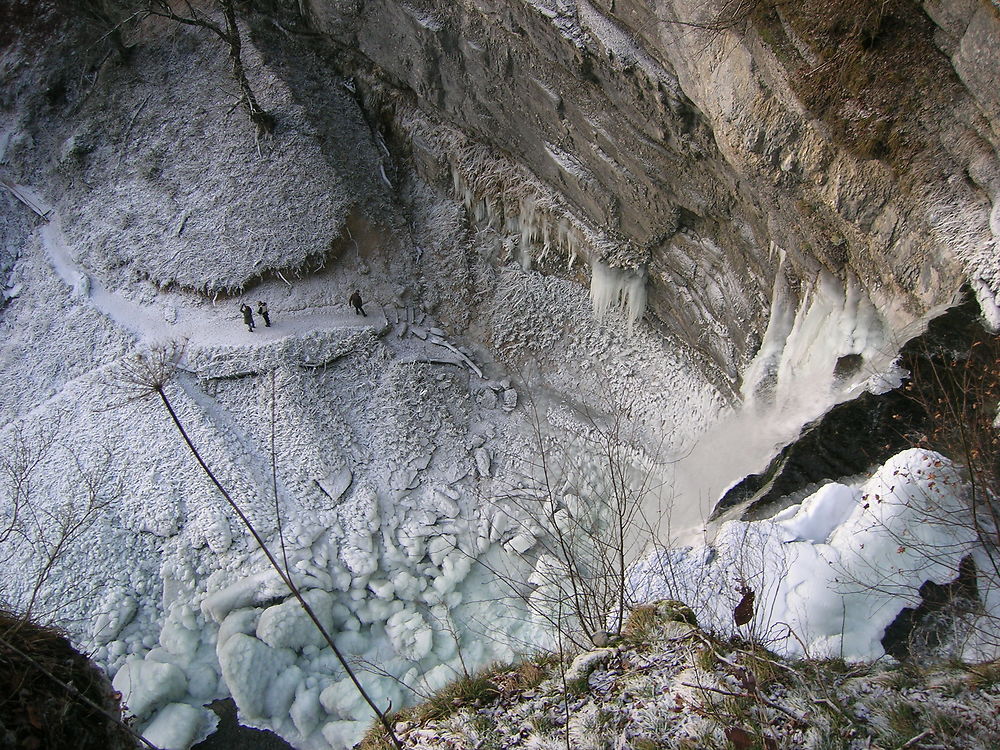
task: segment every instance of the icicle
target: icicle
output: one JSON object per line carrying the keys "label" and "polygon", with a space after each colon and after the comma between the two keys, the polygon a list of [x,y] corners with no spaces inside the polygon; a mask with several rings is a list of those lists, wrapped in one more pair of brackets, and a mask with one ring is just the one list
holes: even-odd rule
{"label": "icicle", "polygon": [[[892,350],[884,321],[856,279],[849,277],[845,283],[826,272],[821,272],[812,285],[805,290],[796,307],[783,279],[780,265],[773,293],[769,323],[760,349],[744,374],[743,397],[748,407],[766,408],[791,414],[804,413],[808,416],[794,423],[800,424],[815,416],[815,409],[824,409],[842,400],[857,387],[866,387],[866,381],[884,371],[890,364]],[[846,372],[840,365],[844,357],[856,358],[862,365],[854,371]]]}
{"label": "icicle", "polygon": [[595,316],[599,321],[603,321],[611,307],[619,307],[624,310],[630,329],[641,317],[645,310],[646,302],[646,276],[644,271],[624,271],[610,268],[599,261],[594,261],[592,268],[591,288],[590,294]]}

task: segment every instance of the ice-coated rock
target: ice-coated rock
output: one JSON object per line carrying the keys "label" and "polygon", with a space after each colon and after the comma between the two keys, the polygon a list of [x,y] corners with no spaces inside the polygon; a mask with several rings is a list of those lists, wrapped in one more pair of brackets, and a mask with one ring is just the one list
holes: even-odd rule
{"label": "ice-coated rock", "polygon": [[232,528],[228,519],[220,510],[214,509],[207,512],[207,520],[202,529],[204,539],[210,550],[216,554],[224,554],[230,547],[233,540]]}
{"label": "ice-coated rock", "polygon": [[194,744],[207,737],[210,732],[214,730],[218,722],[218,717],[213,713],[185,703],[170,703],[158,711],[142,731],[142,735],[154,746],[162,750],[188,750]]}
{"label": "ice-coated rock", "polygon": [[512,389],[506,389],[502,395],[502,406],[504,410],[509,412],[514,410],[517,406],[518,398],[516,390]]}
{"label": "ice-coated rock", "polygon": [[333,721],[324,725],[322,732],[324,739],[333,747],[350,748],[356,746],[361,739],[367,727],[367,721]]}
{"label": "ice-coated rock", "polygon": [[265,715],[277,718],[286,716],[291,708],[297,689],[304,677],[302,670],[298,666],[293,664],[280,673],[276,678],[270,681],[264,694],[264,711]]}
{"label": "ice-coated rock", "polygon": [[370,599],[364,599],[359,605],[356,612],[359,619],[363,624],[368,624],[384,622],[390,615],[403,607],[402,603],[396,600]]}
{"label": "ice-coated rock", "polygon": [[506,543],[507,549],[516,554],[522,555],[534,546],[536,540],[532,534],[525,532],[516,535]]}
{"label": "ice-coated rock", "polygon": [[431,561],[435,565],[440,566],[447,555],[456,548],[457,539],[454,535],[446,534],[442,534],[437,536],[432,536],[427,539],[427,552]]}
{"label": "ice-coated rock", "polygon": [[476,393],[476,401],[478,405],[485,409],[490,410],[497,408],[499,401],[496,392],[489,388],[485,388]]}
{"label": "ice-coated rock", "polygon": [[276,572],[272,570],[266,570],[242,579],[222,589],[209,594],[202,602],[201,607],[204,614],[217,622],[221,623],[229,612],[235,609],[245,607],[255,602],[264,590],[269,586],[274,584],[279,578]]}
{"label": "ice-coated rock", "polygon": [[396,597],[402,601],[414,601],[425,588],[427,584],[426,579],[417,577],[404,570],[397,572],[393,579],[393,583]]}
{"label": "ice-coated rock", "polygon": [[[345,654],[364,654],[369,645],[369,639],[368,635],[355,628],[349,628],[340,632],[335,635],[335,642],[339,650]],[[355,621],[360,627],[360,621]]]}
{"label": "ice-coated rock", "polygon": [[131,622],[137,612],[137,603],[134,597],[124,594],[121,589],[115,589],[105,600],[101,607],[101,612],[95,619],[91,628],[91,640],[96,645],[103,645],[115,640],[124,626]]}
{"label": "ice-coated rock", "polygon": [[188,628],[182,621],[181,616],[173,614],[166,619],[160,633],[160,645],[174,656],[184,659],[189,659],[193,657],[201,641],[201,635],[198,631]]}
{"label": "ice-coated rock", "polygon": [[[289,597],[283,603],[266,608],[261,612],[256,629],[256,637],[272,648],[287,648],[299,650],[308,645],[322,647],[326,642],[319,629],[295,597]],[[329,592],[319,589],[313,589],[302,593],[303,597],[328,633],[333,633],[333,618],[332,614],[333,598]]]}
{"label": "ice-coated rock", "polygon": [[433,642],[433,631],[421,614],[415,610],[405,609],[392,615],[386,623],[386,632],[395,651],[403,658],[414,661],[419,661],[430,653]]}
{"label": "ice-coated rock", "polygon": [[368,586],[377,597],[384,600],[392,600],[395,595],[395,586],[393,582],[383,579],[373,580],[369,581]]}
{"label": "ice-coated rock", "polygon": [[319,696],[319,700],[324,710],[329,714],[336,717],[350,717],[359,708],[363,701],[356,687],[350,678],[344,678],[326,687]]}
{"label": "ice-coated rock", "polygon": [[371,535],[354,535],[344,542],[340,550],[340,558],[353,576],[356,583],[360,579],[366,579],[378,570],[378,560],[375,554]]}
{"label": "ice-coated rock", "polygon": [[435,504],[442,514],[444,516],[448,518],[454,518],[458,516],[460,512],[459,504],[445,492],[439,490],[435,494]]}
{"label": "ice-coated rock", "polygon": [[112,682],[114,689],[122,694],[123,700],[132,715],[143,718],[150,714],[156,708],[180,699],[184,696],[187,688],[187,679],[183,671],[173,664],[134,658],[127,661],[115,676]]}
{"label": "ice-coated rock", "polygon": [[269,685],[294,663],[294,655],[292,651],[282,648],[274,649],[253,636],[235,633],[219,648],[218,655],[223,677],[242,715],[252,719],[270,718],[268,698]]}
{"label": "ice-coated rock", "polygon": [[350,487],[353,481],[353,475],[349,468],[345,467],[335,472],[324,478],[316,481],[320,487],[330,499],[332,503],[337,503]]}
{"label": "ice-coated rock", "polygon": [[435,693],[447,684],[455,679],[456,673],[454,669],[448,665],[444,664],[440,664],[427,671],[423,676],[422,682],[428,693]]}
{"label": "ice-coated rock", "polygon": [[320,693],[319,689],[300,687],[289,710],[289,714],[298,732],[304,736],[309,736],[317,727],[324,711],[320,703]]}
{"label": "ice-coated rock", "polygon": [[564,679],[568,682],[584,679],[588,676],[600,665],[609,660],[616,650],[612,648],[600,648],[594,650],[582,653],[575,657],[570,666],[566,671]]}
{"label": "ice-coated rock", "polygon": [[441,574],[434,579],[432,584],[435,591],[442,595],[453,592],[460,582],[464,580],[471,568],[472,560],[468,554],[456,549],[443,558],[441,565]]}
{"label": "ice-coated rock", "polygon": [[235,633],[254,634],[256,630],[256,624],[262,610],[254,608],[245,608],[230,612],[220,625],[216,640],[216,648],[221,648],[226,641]]}
{"label": "ice-coated rock", "polygon": [[198,661],[185,668],[188,682],[187,689],[188,694],[197,701],[207,702],[216,696],[219,684],[219,674],[209,661]]}
{"label": "ice-coated rock", "polygon": [[477,470],[480,476],[486,478],[491,477],[491,457],[485,448],[482,447],[475,449],[474,454]]}

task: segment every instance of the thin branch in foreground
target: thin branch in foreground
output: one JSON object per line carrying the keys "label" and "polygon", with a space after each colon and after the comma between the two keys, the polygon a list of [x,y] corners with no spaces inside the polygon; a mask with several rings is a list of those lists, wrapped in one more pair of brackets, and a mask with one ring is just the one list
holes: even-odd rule
{"label": "thin branch in foreground", "polygon": [[382,711],[361,684],[349,663],[298,588],[279,563],[247,516],[225,488],[205,461],[191,439],[167,396],[164,385],[161,384],[154,389],[171,418],[175,426],[202,470],[219,491],[250,533],[272,567],[295,598],[323,637],[363,699],[375,713],[386,732],[398,750],[403,750],[403,746],[388,720],[386,712]]}
{"label": "thin branch in foreground", "polygon": [[177,352],[158,348],[145,357],[140,356],[129,363],[122,378],[124,385],[133,392],[132,401],[156,394],[169,415],[175,427],[203,472],[223,497],[253,538],[255,542],[279,577],[313,623],[341,665],[359,693],[378,718],[388,736],[398,750],[404,750],[401,742],[395,733],[385,711],[381,710],[359,681],[352,667],[297,586],[276,558],[252,523],[204,459],[195,445],[174,408],[166,391],[166,387],[176,368]]}

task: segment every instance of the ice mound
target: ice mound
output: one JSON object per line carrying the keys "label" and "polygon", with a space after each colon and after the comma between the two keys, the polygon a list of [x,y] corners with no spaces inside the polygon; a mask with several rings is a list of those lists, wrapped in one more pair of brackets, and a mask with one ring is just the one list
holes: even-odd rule
{"label": "ice mound", "polygon": [[[913,449],[894,456],[860,487],[829,483],[801,503],[765,520],[751,522],[733,521],[723,524],[709,546],[662,551],[647,558],[633,571],[632,583],[640,599],[675,598],[690,604],[703,625],[724,633],[741,632],[761,639],[771,647],[790,656],[841,657],[851,660],[873,660],[886,654],[881,642],[886,630],[904,607],[916,607],[921,601],[919,589],[927,580],[942,585],[957,579],[961,560],[970,554],[979,566],[978,593],[989,609],[998,605],[997,582],[988,576],[985,553],[979,545],[960,470],[938,453]],[[754,618],[740,630],[734,626],[733,609],[741,598],[741,585],[755,591]]]}

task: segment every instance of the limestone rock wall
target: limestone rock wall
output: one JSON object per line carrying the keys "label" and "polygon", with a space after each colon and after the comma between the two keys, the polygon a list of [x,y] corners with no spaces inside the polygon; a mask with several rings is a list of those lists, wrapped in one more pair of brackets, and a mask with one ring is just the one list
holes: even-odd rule
{"label": "limestone rock wall", "polygon": [[[740,16],[726,16],[730,4],[717,0],[420,0],[307,0],[303,8],[312,25],[348,55],[342,70],[395,97],[395,118],[405,109],[519,166],[530,191],[545,193],[579,229],[588,259],[646,273],[650,314],[708,355],[721,372],[733,379],[761,341],[777,276],[800,299],[824,271],[867,295],[896,331],[951,301],[963,283],[972,279],[987,310],[1000,286],[996,265],[998,169],[997,8],[988,0],[877,3],[849,0],[832,7],[811,0],[792,10],[762,1]],[[439,162],[457,156],[430,149]]]}

